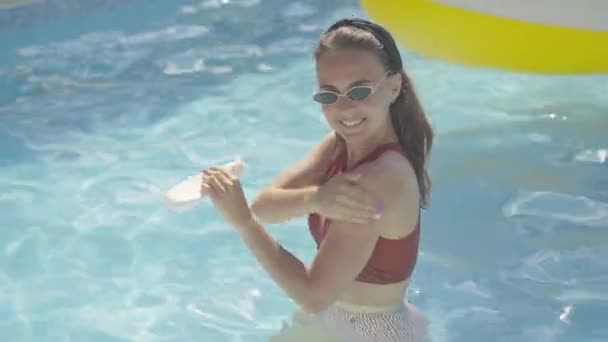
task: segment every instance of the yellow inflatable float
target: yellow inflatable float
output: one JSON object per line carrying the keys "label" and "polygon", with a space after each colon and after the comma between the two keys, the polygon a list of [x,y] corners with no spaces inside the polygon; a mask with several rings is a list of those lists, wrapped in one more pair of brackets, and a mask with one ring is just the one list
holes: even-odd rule
{"label": "yellow inflatable float", "polygon": [[608,0],[361,0],[361,5],[371,19],[381,24],[393,33],[399,43],[424,56],[469,66],[488,67],[522,72],[567,74],[608,73]]}

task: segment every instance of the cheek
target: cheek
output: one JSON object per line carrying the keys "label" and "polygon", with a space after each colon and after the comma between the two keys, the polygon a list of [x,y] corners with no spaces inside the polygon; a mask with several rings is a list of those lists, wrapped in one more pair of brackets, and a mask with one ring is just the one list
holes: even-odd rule
{"label": "cheek", "polygon": [[359,107],[362,112],[369,113],[377,113],[387,111],[389,107],[389,103],[383,98],[379,96],[375,96],[362,102]]}
{"label": "cheek", "polygon": [[322,111],[326,120],[329,122],[331,122],[336,119],[336,118],[340,113],[336,105],[323,105],[322,107]]}
{"label": "cheek", "polygon": [[380,96],[380,94],[377,95],[379,96],[374,96],[363,102],[363,106],[364,105],[369,108],[375,108],[373,109],[381,108],[385,107],[385,99]]}
{"label": "cheek", "polygon": [[381,111],[388,112],[390,108],[393,98],[391,93],[378,93],[377,96],[371,99],[373,103],[374,108],[378,111]]}

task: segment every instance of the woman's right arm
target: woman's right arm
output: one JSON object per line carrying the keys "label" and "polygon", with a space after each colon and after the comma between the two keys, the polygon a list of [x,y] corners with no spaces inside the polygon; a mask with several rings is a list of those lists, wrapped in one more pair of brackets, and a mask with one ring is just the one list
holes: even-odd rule
{"label": "woman's right arm", "polygon": [[315,211],[313,199],[324,174],[330,164],[337,142],[334,131],[325,136],[317,146],[310,152],[308,156],[283,172],[268,186],[262,190],[252,203],[252,210],[259,220],[271,223],[279,223],[293,218],[307,215]]}

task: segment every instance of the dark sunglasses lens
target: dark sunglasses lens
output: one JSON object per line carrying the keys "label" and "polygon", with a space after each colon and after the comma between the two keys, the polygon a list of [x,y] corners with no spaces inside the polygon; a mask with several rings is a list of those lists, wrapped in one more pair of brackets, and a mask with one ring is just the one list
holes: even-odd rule
{"label": "dark sunglasses lens", "polygon": [[322,92],[314,94],[313,99],[317,102],[323,104],[330,104],[334,103],[338,100],[338,96],[336,94],[328,92]]}
{"label": "dark sunglasses lens", "polygon": [[355,87],[350,90],[347,94],[349,98],[355,101],[361,101],[365,99],[372,93],[372,89],[368,87]]}

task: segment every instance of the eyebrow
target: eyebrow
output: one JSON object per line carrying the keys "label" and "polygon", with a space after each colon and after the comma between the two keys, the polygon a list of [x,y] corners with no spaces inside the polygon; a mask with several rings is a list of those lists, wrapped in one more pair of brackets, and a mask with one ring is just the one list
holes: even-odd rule
{"label": "eyebrow", "polygon": [[[367,83],[371,83],[372,81],[363,79],[365,80],[359,80],[355,81],[348,85],[346,89],[349,89],[355,86],[361,85]],[[334,86],[326,84],[322,84],[321,86],[320,84],[320,88],[331,90],[339,90]]]}

